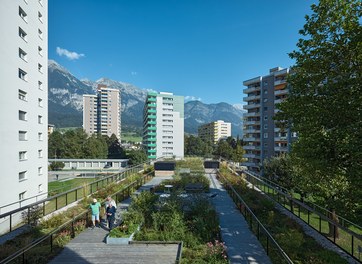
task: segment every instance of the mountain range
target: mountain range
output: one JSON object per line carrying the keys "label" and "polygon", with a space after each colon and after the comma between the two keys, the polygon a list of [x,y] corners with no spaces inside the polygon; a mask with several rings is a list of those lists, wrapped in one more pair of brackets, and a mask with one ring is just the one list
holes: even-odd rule
{"label": "mountain range", "polygon": [[[48,67],[48,95],[49,123],[53,124],[57,127],[82,127],[83,94],[95,94],[96,89],[98,84],[103,84],[121,91],[121,109],[122,131],[134,131],[141,132],[143,120],[142,121],[144,103],[148,91],[137,87],[131,84],[104,78],[94,81],[86,79],[80,80],[73,75],[64,67],[53,60],[49,60]],[[242,111],[238,105],[234,106],[227,103],[205,104],[199,101],[190,101],[185,103],[184,111],[185,133],[193,134],[197,134],[198,126],[207,123],[218,120],[222,120],[232,123],[232,136],[242,135]]]}

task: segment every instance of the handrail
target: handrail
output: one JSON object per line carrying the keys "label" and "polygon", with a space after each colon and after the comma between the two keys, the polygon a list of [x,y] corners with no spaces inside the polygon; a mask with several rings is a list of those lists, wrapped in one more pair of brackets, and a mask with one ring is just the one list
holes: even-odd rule
{"label": "handrail", "polygon": [[91,182],[83,186],[76,187],[65,192],[49,197],[33,203],[27,205],[13,210],[2,214],[0,214],[0,219],[15,213],[19,212],[37,205],[54,199],[65,195],[65,194],[73,192],[87,187],[97,183],[108,179],[114,177],[114,175],[125,173],[133,169],[145,164],[149,164],[147,163],[142,163],[128,168],[128,169],[121,172],[116,173],[103,178],[96,181]]}
{"label": "handrail", "polygon": [[[37,239],[21,249],[4,259],[0,261],[0,264],[7,263],[15,259],[23,254],[36,246],[50,237],[74,222],[75,221],[88,214],[89,213],[89,209],[85,210],[74,217],[60,226],[54,229],[47,234]],[[132,185],[137,184],[139,180],[136,180],[131,183],[125,186],[120,190],[113,194],[111,195],[113,196],[126,190]],[[152,172],[145,174],[144,176],[143,174],[142,180],[149,176]],[[102,205],[103,205],[106,200],[101,201]]]}
{"label": "handrail", "polygon": [[[351,235],[352,235],[360,239],[362,239],[362,235],[358,234],[351,230],[332,220],[321,213],[317,211],[312,209],[311,207],[296,199],[291,196],[291,195],[284,193],[281,191],[275,188],[271,185],[268,183],[263,181],[263,179],[256,177],[251,174],[248,175],[250,176],[261,182],[271,188],[275,191],[284,196],[288,199],[294,201],[292,202],[304,208],[309,211],[311,211],[321,217],[321,218],[329,223],[334,225],[338,227]],[[245,173],[249,174],[248,173],[247,170]],[[273,199],[275,201],[272,197],[271,199]],[[357,227],[359,226],[357,225],[356,225]]]}
{"label": "handrail", "polygon": [[260,221],[253,212],[250,208],[246,203],[236,191],[226,178],[221,174],[218,171],[218,175],[222,177],[225,181],[230,189],[231,189],[233,193],[244,206],[244,207],[257,222],[269,239],[271,239],[271,242],[276,246],[278,250],[286,261],[290,264],[293,264],[293,262],[290,258],[280,246],[277,242],[269,232]]}

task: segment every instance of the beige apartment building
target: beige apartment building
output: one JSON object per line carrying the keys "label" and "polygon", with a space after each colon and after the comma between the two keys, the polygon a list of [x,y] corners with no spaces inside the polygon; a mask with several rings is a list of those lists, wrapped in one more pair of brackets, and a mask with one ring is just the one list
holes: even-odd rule
{"label": "beige apartment building", "polygon": [[206,141],[210,141],[214,144],[217,144],[220,139],[224,139],[231,136],[231,123],[225,122],[223,120],[220,120],[213,122],[200,126],[198,130],[198,135],[202,140]]}
{"label": "beige apartment building", "polygon": [[83,128],[89,135],[94,134],[100,133],[102,135],[106,135],[110,137],[114,133],[120,140],[121,134],[121,114],[120,110],[121,108],[120,91],[117,89],[108,88],[107,86],[103,85],[98,85],[97,91],[97,95],[83,95]]}

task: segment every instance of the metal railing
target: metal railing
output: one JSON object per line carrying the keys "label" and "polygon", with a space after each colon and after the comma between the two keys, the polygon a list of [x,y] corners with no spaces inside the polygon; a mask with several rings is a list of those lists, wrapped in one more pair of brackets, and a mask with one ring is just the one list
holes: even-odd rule
{"label": "metal railing", "polygon": [[[57,242],[61,236],[67,235],[73,238],[84,230],[90,223],[90,214],[89,210],[86,210],[47,234],[37,239],[11,255],[0,261],[0,264],[10,263],[48,263],[49,259],[57,254],[62,247]],[[118,203],[128,198],[132,193],[132,192],[140,187],[151,177],[152,172],[145,175],[141,179],[134,181],[112,195]],[[37,253],[41,250],[42,254]],[[104,204],[105,200],[101,203]]]}
{"label": "metal railing", "polygon": [[[256,186],[264,193],[273,200],[295,215],[332,242],[356,260],[361,261],[362,245],[362,229],[359,225],[355,224],[350,221],[339,216],[337,216],[338,219],[342,219],[341,223],[335,221],[328,216],[332,213],[328,210],[312,203],[307,204],[294,198],[290,195],[288,190],[269,180],[249,171],[242,171],[245,175],[245,180]],[[354,232],[351,227],[355,230],[361,234]],[[351,225],[347,228],[346,224]]]}
{"label": "metal railing", "polygon": [[286,263],[290,264],[294,263],[281,247],[252,211],[246,203],[237,192],[224,176],[218,172],[218,176],[222,178],[225,182],[225,188],[234,202],[237,206],[238,210],[242,213],[245,219],[249,225],[250,229],[256,234],[257,238],[265,248],[266,252],[268,256],[279,256],[281,262],[277,263]]}
{"label": "metal railing", "polygon": [[[72,189],[67,191],[45,199],[38,201],[8,212],[4,213],[0,215],[0,219],[1,225],[8,225],[8,229],[4,229],[7,227],[2,226],[2,235],[6,234],[24,225],[20,218],[20,214],[25,214],[30,215],[31,210],[35,207],[40,206],[42,207],[42,215],[45,216],[52,213],[73,203],[77,202],[91,194],[113,182],[117,182],[122,180],[126,178],[130,175],[136,172],[143,170],[144,164],[149,165],[148,161],[147,163],[140,164],[129,168],[121,172],[117,173],[111,175],[90,183]],[[30,218],[28,218],[28,224],[30,224]]]}

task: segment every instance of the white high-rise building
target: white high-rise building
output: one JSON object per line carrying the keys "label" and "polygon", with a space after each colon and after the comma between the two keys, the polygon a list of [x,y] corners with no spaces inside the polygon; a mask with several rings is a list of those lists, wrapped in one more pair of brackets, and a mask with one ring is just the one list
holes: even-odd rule
{"label": "white high-rise building", "polygon": [[179,159],[184,157],[184,97],[174,95],[171,93],[162,92],[158,94],[154,92],[149,92],[147,95],[144,111],[143,145],[146,150],[149,159],[154,159],[162,157],[173,157]]}
{"label": "white high-rise building", "polygon": [[48,111],[48,69],[47,65],[48,59],[48,5],[47,0],[1,0],[0,17],[0,87],[1,91],[0,104],[1,109],[0,114],[0,166],[1,170],[0,179],[0,190],[1,196],[0,207],[15,202],[16,204],[1,209],[1,214],[5,212],[36,201],[47,196],[48,172],[47,168],[48,151],[47,147]]}

